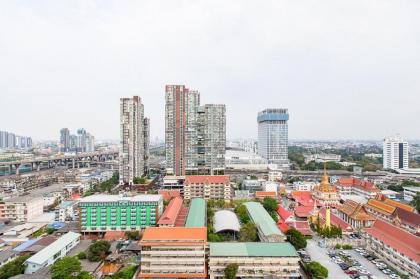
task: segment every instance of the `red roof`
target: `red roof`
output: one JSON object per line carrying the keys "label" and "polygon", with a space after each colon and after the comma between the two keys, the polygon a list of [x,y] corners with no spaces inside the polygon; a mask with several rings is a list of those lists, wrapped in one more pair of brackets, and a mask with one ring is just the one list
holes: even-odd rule
{"label": "red roof", "polygon": [[298,203],[303,206],[313,206],[314,202],[312,195],[310,191],[293,191],[292,194],[292,198]]}
{"label": "red roof", "polygon": [[169,201],[173,198],[176,197],[180,197],[181,195],[180,190],[176,190],[177,189],[173,190],[160,190],[159,189],[158,194],[162,195],[162,196],[165,201]]}
{"label": "red roof", "polygon": [[179,197],[174,197],[170,202],[163,213],[157,224],[160,225],[174,225],[178,215],[182,207],[183,203],[183,199]]}
{"label": "red roof", "polygon": [[420,227],[420,214],[402,209],[402,208],[397,207],[394,212],[393,215],[394,219],[396,217],[398,217],[402,223],[410,225],[416,228]]}
{"label": "red roof", "polygon": [[[346,222],[345,221],[334,214],[330,212],[330,216],[331,224],[337,226],[341,228],[343,232],[346,231],[351,231],[352,229],[352,227]],[[321,208],[322,209],[318,212],[325,221],[326,210],[325,208]]]}
{"label": "red roof", "polygon": [[308,221],[294,221],[296,222],[291,222],[287,223],[289,226],[294,228],[300,232],[304,235],[306,236],[313,235],[313,233],[311,229],[310,228]]}
{"label": "red roof", "polygon": [[104,236],[104,240],[113,241],[115,241],[121,239],[125,239],[127,238],[125,232],[123,231],[107,231]]}
{"label": "red roof", "polygon": [[296,216],[302,218],[306,218],[311,215],[311,214],[313,210],[313,206],[299,206],[295,208],[294,212]]}
{"label": "red roof", "polygon": [[378,188],[372,183],[364,180],[362,180],[355,178],[341,178],[335,183],[342,186],[358,187],[357,188],[367,191],[372,192],[379,192]]}
{"label": "red roof", "polygon": [[287,221],[288,218],[294,215],[293,214],[293,213],[289,211],[286,210],[286,209],[279,205],[277,211],[278,214],[283,221]]}
{"label": "red roof", "polygon": [[278,228],[284,233],[288,231],[290,229],[288,225],[282,221],[279,221],[277,224]]}
{"label": "red roof", "polygon": [[185,183],[185,185],[194,184],[229,184],[230,180],[229,176],[221,175],[194,175],[192,176],[186,176]]}
{"label": "red roof", "polygon": [[371,228],[365,228],[366,233],[377,239],[381,241],[387,245],[415,261],[416,262],[420,262],[420,238],[406,231],[379,219],[376,220]]}

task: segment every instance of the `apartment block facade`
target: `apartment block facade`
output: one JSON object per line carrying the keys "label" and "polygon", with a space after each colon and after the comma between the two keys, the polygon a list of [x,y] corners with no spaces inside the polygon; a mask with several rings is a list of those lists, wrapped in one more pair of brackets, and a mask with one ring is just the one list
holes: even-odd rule
{"label": "apartment block facade", "polygon": [[230,184],[230,180],[229,176],[221,175],[195,175],[191,176],[186,176],[184,187],[184,199],[189,200],[196,198],[202,198],[206,200],[211,199],[222,199],[226,201],[230,201],[233,194],[233,190]]}
{"label": "apartment block facade", "polygon": [[4,205],[5,211],[5,218],[9,219],[13,222],[27,222],[43,214],[43,197],[21,196],[22,197],[13,198],[9,200],[5,201]]}
{"label": "apartment block facade", "polygon": [[141,270],[138,276],[140,278],[207,278],[206,260],[207,230],[205,227],[197,228],[173,227],[174,228],[164,227],[157,228],[146,228],[140,243],[141,249]]}
{"label": "apartment block facade", "polygon": [[80,228],[81,232],[94,232],[117,231],[124,231],[139,230],[149,226],[156,226],[157,221],[162,213],[163,209],[163,199],[161,195],[139,195],[131,197],[126,197],[118,195],[94,195],[83,198],[79,203],[80,213]]}
{"label": "apartment block facade", "polygon": [[147,172],[148,166],[150,131],[150,124],[149,119],[144,117],[144,106],[141,101],[141,97],[135,96],[131,98],[120,98],[120,147],[119,164],[120,184],[127,184],[132,185],[135,177],[141,177]]}
{"label": "apartment block facade", "polygon": [[208,104],[200,107],[200,92],[188,89],[183,85],[167,85],[165,91],[165,133],[166,155],[166,165],[167,173],[179,176],[189,174],[206,174],[223,173],[225,166],[224,158],[226,143],[226,128],[225,105]]}
{"label": "apartment block facade", "polygon": [[383,169],[391,169],[395,170],[400,169],[408,169],[408,160],[409,162],[408,153],[408,142],[404,140],[398,135],[397,136],[389,137],[385,138],[383,144]]}

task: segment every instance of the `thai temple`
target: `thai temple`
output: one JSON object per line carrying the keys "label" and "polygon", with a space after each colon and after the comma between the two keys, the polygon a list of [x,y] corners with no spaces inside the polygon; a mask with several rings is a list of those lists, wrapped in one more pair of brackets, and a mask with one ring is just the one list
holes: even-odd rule
{"label": "thai temple", "polygon": [[315,186],[313,190],[313,198],[319,206],[324,207],[336,207],[340,205],[340,199],[336,187],[331,185],[329,182],[329,178],[327,174],[326,167],[326,165],[324,165],[324,174],[322,177],[321,183],[320,184]]}

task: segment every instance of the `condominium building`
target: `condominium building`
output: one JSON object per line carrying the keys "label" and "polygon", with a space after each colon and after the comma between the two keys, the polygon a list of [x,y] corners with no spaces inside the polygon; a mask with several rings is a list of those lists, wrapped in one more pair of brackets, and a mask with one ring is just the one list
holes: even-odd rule
{"label": "condominium building", "polygon": [[43,204],[44,202],[42,197],[24,196],[13,198],[5,201],[5,217],[13,222],[27,222],[43,214]]}
{"label": "condominium building", "polygon": [[197,155],[198,173],[203,174],[224,174],[225,166],[226,135],[226,110],[225,105],[219,104],[207,104],[198,108],[197,139]]}
{"label": "condominium building", "polygon": [[269,164],[276,164],[280,167],[288,164],[288,126],[289,114],[287,109],[266,109],[258,114],[258,152],[263,158],[267,159]]}
{"label": "condominium building", "polygon": [[209,260],[209,273],[210,279],[218,279],[225,278],[224,270],[228,264],[238,264],[238,270],[236,276],[240,278],[300,278],[299,257],[294,247],[289,243],[266,243],[256,242],[254,243],[210,243]]}
{"label": "condominium building", "polygon": [[60,152],[94,152],[94,136],[87,132],[85,129],[81,128],[76,131],[76,134],[70,134],[70,130],[67,128],[62,128],[60,131],[60,142],[59,146],[60,148]]}
{"label": "condominium building", "polygon": [[184,188],[184,199],[189,200],[194,198],[215,199],[223,199],[226,201],[230,201],[232,197],[233,193],[232,187],[230,184],[230,180],[229,176],[221,175],[194,175],[192,176],[186,176]]}
{"label": "condominium building", "polygon": [[188,89],[183,85],[167,85],[165,95],[165,133],[166,155],[166,167],[167,173],[179,176],[189,174],[223,174],[225,166],[226,128],[225,105],[207,104],[200,107],[200,92]]}
{"label": "condominium building", "polygon": [[404,140],[398,135],[397,136],[389,137],[385,138],[383,144],[383,169],[391,169],[395,170],[400,169],[408,169],[408,160],[409,162],[408,153],[408,142]]}
{"label": "condominium building", "polygon": [[143,176],[146,172],[148,167],[149,145],[149,132],[150,126],[149,119],[144,118],[144,107],[139,96],[135,96],[131,98],[120,98],[120,147],[119,164],[120,184],[133,184],[134,178]]}
{"label": "condominium building", "polygon": [[139,230],[149,226],[156,226],[157,221],[162,213],[163,209],[163,199],[161,195],[140,195],[129,197],[118,195],[110,195],[100,194],[86,197],[81,199],[79,203],[80,213],[80,228],[81,232],[94,232],[117,231],[124,231]]}
{"label": "condominium building", "polygon": [[25,274],[32,274],[39,270],[39,269],[44,268],[53,264],[58,260],[66,256],[70,251],[73,248],[80,243],[80,239],[81,235],[70,231],[49,245],[44,248],[40,251],[25,261]]}
{"label": "condominium building", "polygon": [[390,265],[401,273],[409,275],[410,278],[420,278],[420,257],[419,253],[420,249],[420,237],[409,233],[404,230],[382,220],[377,220],[371,228],[366,228],[364,236],[366,241],[367,249],[368,250]]}
{"label": "condominium building", "polygon": [[175,227],[171,228],[167,227],[160,227],[156,228],[146,228],[143,235],[140,245],[142,250],[140,264],[141,264],[139,278],[207,278],[206,259],[207,233],[206,227],[196,228]]}

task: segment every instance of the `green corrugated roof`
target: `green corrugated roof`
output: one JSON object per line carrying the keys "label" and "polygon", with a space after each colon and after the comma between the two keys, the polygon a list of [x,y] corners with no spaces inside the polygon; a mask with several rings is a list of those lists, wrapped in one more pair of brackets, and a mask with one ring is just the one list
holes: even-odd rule
{"label": "green corrugated roof", "polygon": [[189,211],[187,218],[185,227],[205,227],[206,225],[206,203],[204,199],[200,198],[194,198],[196,199],[192,199]]}
{"label": "green corrugated roof", "polygon": [[294,247],[288,242],[280,243],[255,242],[249,243],[228,243],[210,243],[210,256],[217,256],[221,257],[226,256],[235,256],[242,257],[240,256],[267,257],[298,257],[297,253]]}
{"label": "green corrugated roof", "polygon": [[272,218],[260,203],[256,202],[247,202],[243,204],[245,205],[250,216],[252,220],[261,230],[263,234],[267,236],[272,235],[278,235],[282,236],[283,235]]}

